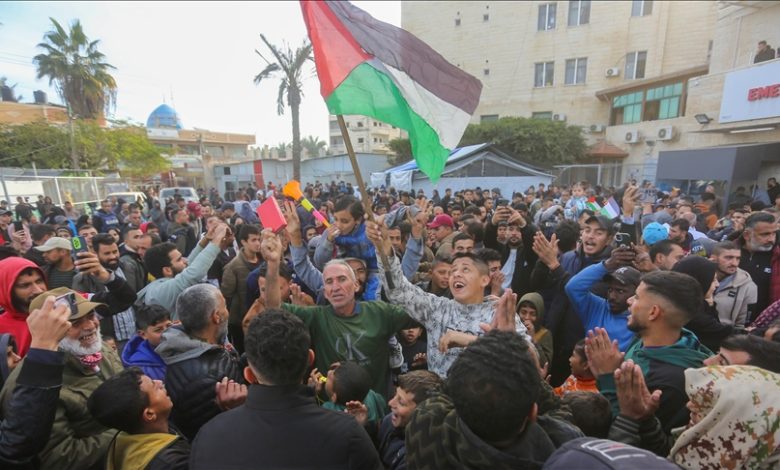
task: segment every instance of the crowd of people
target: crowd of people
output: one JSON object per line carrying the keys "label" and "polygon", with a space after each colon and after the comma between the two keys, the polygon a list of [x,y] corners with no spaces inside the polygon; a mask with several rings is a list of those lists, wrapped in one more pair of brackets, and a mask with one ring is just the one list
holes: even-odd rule
{"label": "crowd of people", "polygon": [[[607,189],[584,181],[564,186],[542,184],[508,194],[496,187],[426,193],[379,187],[364,195],[346,183],[307,183],[302,191],[322,218],[286,197],[274,183],[232,191],[225,202],[216,190],[200,191],[197,203],[178,194],[162,202],[150,188],[136,201],[106,199],[96,208],[53,205],[49,197],[0,207],[0,346],[8,358],[0,363],[0,467],[58,469],[386,468],[390,469],[527,468],[767,469],[780,467],[780,185],[771,177],[764,192],[748,194],[742,187],[724,201],[711,184],[685,195],[678,187],[665,192],[644,181]],[[285,225],[265,227],[256,209],[274,197]]]}

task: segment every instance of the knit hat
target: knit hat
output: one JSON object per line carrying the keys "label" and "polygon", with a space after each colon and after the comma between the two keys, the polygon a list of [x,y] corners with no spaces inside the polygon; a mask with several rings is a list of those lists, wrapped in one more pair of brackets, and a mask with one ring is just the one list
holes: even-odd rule
{"label": "knit hat", "polygon": [[646,450],[610,440],[585,437],[568,441],[549,457],[542,470],[572,469],[609,470],[613,469],[628,470],[668,470],[679,469],[675,464]]}
{"label": "knit hat", "polygon": [[687,256],[678,262],[673,266],[672,271],[678,272],[689,275],[696,279],[702,289],[702,293],[706,294],[712,284],[717,269],[717,265],[713,262],[700,256]]}
{"label": "knit hat", "polygon": [[660,241],[668,238],[668,231],[666,227],[657,222],[652,222],[644,228],[642,233],[642,237],[646,245],[651,246]]}

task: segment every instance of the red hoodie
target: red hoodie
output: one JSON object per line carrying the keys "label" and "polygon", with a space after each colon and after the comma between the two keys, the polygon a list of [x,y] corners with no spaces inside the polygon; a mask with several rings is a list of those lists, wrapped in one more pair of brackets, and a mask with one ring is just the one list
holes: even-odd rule
{"label": "red hoodie", "polygon": [[0,333],[9,333],[14,336],[20,356],[24,358],[29,348],[32,340],[26,321],[28,313],[18,312],[12,302],[12,295],[14,283],[21,272],[27,268],[34,268],[38,270],[45,279],[44,274],[36,264],[24,258],[18,257],[10,257],[0,261],[0,306],[5,310],[0,317]]}

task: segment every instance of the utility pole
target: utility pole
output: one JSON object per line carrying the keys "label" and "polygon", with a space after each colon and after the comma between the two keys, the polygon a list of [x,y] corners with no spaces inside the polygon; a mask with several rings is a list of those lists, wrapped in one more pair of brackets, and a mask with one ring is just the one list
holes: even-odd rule
{"label": "utility pole", "polygon": [[70,155],[72,164],[74,170],[79,170],[80,168],[78,156],[77,157],[75,146],[75,142],[74,125],[72,112],[70,104],[66,102],[67,106],[67,110],[69,126],[70,136]]}

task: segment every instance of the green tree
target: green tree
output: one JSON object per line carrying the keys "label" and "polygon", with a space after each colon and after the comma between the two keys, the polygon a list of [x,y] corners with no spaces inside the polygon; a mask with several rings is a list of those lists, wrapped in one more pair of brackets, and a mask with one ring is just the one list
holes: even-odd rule
{"label": "green tree", "polygon": [[326,142],[319,139],[319,137],[315,137],[310,135],[303,138],[301,142],[302,148],[306,150],[310,158],[314,158],[320,155],[320,150],[326,147]]}
{"label": "green tree", "polygon": [[277,114],[282,115],[286,106],[290,106],[292,121],[292,138],[293,178],[300,181],[301,142],[300,136],[299,109],[303,95],[302,86],[304,67],[307,61],[313,61],[311,44],[307,41],[300,47],[293,51],[287,44],[280,48],[270,43],[263,34],[260,34],[261,39],[274,58],[275,62],[269,61],[259,51],[254,50],[266,64],[263,70],[254,77],[254,83],[258,85],[279,73],[281,77],[277,100]]}
{"label": "green tree", "polygon": [[281,159],[285,159],[287,156],[287,151],[288,145],[287,143],[282,141],[278,145],[273,148],[277,150],[278,158]]}
{"label": "green tree", "polygon": [[[86,35],[79,20],[73,20],[68,32],[54,19],[50,18],[54,29],[44,34],[44,41],[36,46],[44,51],[32,59],[37,68],[37,78],[49,78],[49,85],[54,84],[58,94],[68,108],[68,114],[72,132],[72,119],[75,117],[87,119],[100,119],[116,105],[117,83],[109,71],[116,68],[105,61],[105,56],[97,48],[100,40],[90,41]],[[75,151],[72,147],[71,156],[74,169],[78,169],[80,165]]]}
{"label": "green tree", "polygon": [[30,167],[33,162],[40,168],[67,168],[69,160],[68,150],[69,146],[69,135],[60,127],[50,125],[44,121],[38,121],[19,125],[0,124],[0,166],[15,167]]}
{"label": "green tree", "polygon": [[25,98],[21,95],[16,95],[16,93],[15,89],[18,84],[9,85],[8,82],[7,77],[3,76],[1,77],[0,78],[0,87],[8,86],[10,89],[12,93],[14,103],[15,102],[20,102]]}
{"label": "green tree", "polygon": [[393,165],[399,165],[409,161],[413,158],[411,146],[409,139],[399,138],[392,139],[388,142],[388,146],[392,151],[394,155],[390,163]]}
{"label": "green tree", "polygon": [[464,146],[488,142],[494,144],[502,150],[522,161],[541,166],[548,167],[559,164],[571,163],[584,158],[587,149],[581,128],[577,126],[569,126],[562,122],[538,119],[531,119],[519,117],[505,117],[496,121],[469,125],[464,133],[459,146]]}

